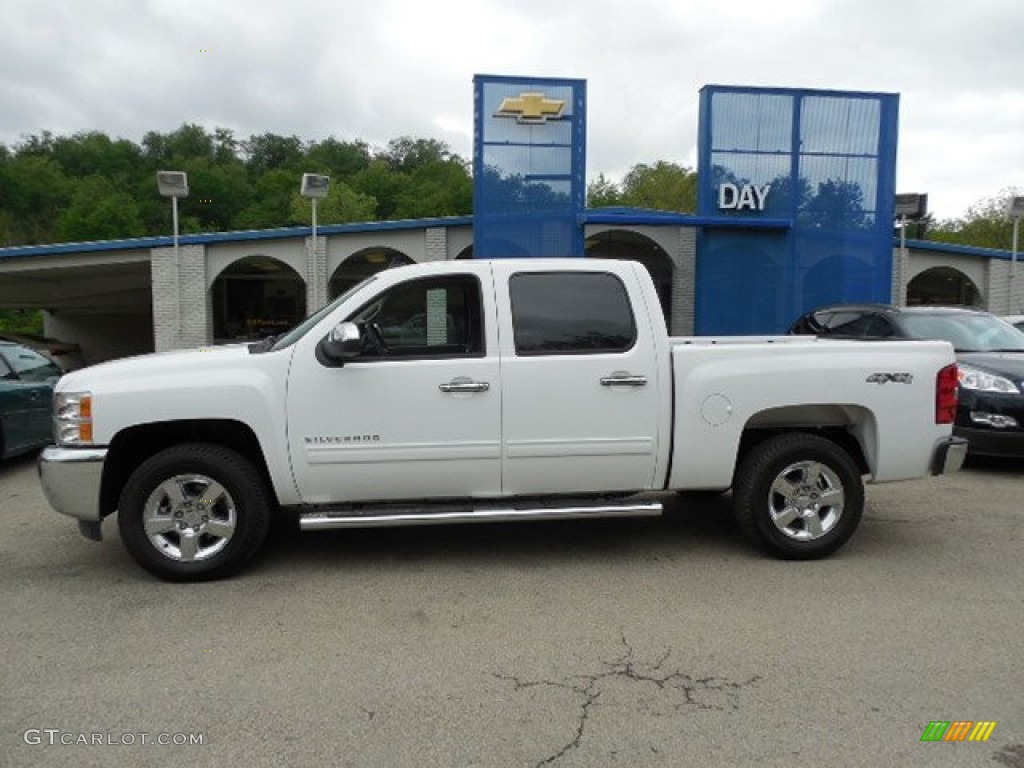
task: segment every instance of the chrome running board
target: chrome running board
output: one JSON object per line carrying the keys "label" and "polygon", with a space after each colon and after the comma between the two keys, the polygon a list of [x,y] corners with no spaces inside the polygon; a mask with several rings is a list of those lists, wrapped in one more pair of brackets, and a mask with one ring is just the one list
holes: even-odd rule
{"label": "chrome running board", "polygon": [[469,507],[463,504],[436,505],[431,512],[431,505],[397,507],[392,505],[378,507],[379,512],[372,506],[340,510],[320,509],[300,514],[299,525],[301,530],[306,531],[352,528],[504,522],[530,520],[571,520],[601,517],[636,517],[657,516],[663,512],[661,502],[631,501],[589,503],[585,501],[563,506],[546,506],[533,500],[537,506],[517,506],[506,501],[502,504],[482,502],[479,506]]}

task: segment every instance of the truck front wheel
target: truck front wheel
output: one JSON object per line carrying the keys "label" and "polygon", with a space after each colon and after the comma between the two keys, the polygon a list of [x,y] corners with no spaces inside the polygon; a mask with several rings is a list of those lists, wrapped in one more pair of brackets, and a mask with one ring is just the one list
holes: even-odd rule
{"label": "truck front wheel", "polygon": [[266,537],[272,509],[263,478],[248,460],[236,452],[218,445],[196,443],[179,445],[160,452],[143,463],[132,473],[121,494],[118,515],[119,532],[126,549],[143,568],[164,579],[172,581],[196,581],[218,579],[234,573],[254,555]]}
{"label": "truck front wheel", "polygon": [[863,512],[864,500],[863,482],[856,464],[842,448],[827,439],[806,433],[791,433],[770,438],[752,448],[739,464],[734,481],[734,510],[738,523],[747,536],[774,555],[787,559],[812,559],[826,556],[842,546],[856,530]]}

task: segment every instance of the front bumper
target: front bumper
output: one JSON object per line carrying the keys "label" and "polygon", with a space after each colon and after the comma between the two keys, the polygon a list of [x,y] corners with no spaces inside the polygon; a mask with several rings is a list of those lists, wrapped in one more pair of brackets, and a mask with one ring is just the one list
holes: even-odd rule
{"label": "front bumper", "polygon": [[1024,433],[1020,430],[999,430],[992,428],[975,428],[959,426],[954,426],[954,433],[964,438],[969,442],[971,454],[981,456],[1006,457],[1024,457]]}
{"label": "front bumper", "polygon": [[[953,434],[966,439],[969,444],[969,454],[977,456],[1012,457],[1024,457],[1024,395],[961,391]],[[995,426],[984,421],[983,417],[1012,419],[1019,426]]]}
{"label": "front bumper", "polygon": [[931,470],[932,475],[941,475],[959,471],[963,464],[967,454],[968,444],[966,440],[960,437],[952,436],[940,441],[934,449]]}
{"label": "front bumper", "polygon": [[49,503],[56,511],[79,520],[83,533],[88,529],[99,525],[102,519],[100,507],[100,491],[104,464],[107,454],[107,448],[68,448],[52,445],[45,448],[39,457],[38,468],[42,488]]}

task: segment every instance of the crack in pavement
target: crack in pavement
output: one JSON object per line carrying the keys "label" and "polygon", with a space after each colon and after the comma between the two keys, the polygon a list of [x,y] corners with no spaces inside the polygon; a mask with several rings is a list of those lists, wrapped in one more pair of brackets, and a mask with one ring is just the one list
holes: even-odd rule
{"label": "crack in pavement", "polygon": [[[562,680],[523,680],[513,675],[494,674],[495,678],[512,684],[514,692],[537,688],[551,688],[569,691],[581,698],[573,737],[559,749],[535,764],[535,768],[552,765],[569,753],[580,748],[584,738],[592,709],[599,704],[603,684],[611,680],[622,679],[636,683],[652,684],[661,692],[682,693],[682,702],[672,705],[677,712],[689,708],[721,711],[739,709],[738,696],[741,690],[757,683],[761,677],[757,675],[739,682],[716,676],[695,677],[677,670],[667,670],[666,665],[673,652],[667,649],[653,664],[637,659],[634,649],[624,635],[619,638],[624,651],[614,660],[599,659],[603,671],[587,675],[574,675]],[[715,699],[724,698],[724,703],[715,703]]]}

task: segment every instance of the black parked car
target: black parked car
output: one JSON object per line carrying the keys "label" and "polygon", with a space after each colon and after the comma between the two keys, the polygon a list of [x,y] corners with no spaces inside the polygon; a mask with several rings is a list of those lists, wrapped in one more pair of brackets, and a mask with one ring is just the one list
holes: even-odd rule
{"label": "black parked car", "polygon": [[959,370],[959,404],[954,433],[969,440],[969,453],[980,455],[1024,456],[1024,332],[987,312],[964,308],[925,306],[903,308],[877,304],[851,305],[823,307],[801,317],[790,328],[789,333],[867,340],[906,339],[948,340],[955,349]]}

